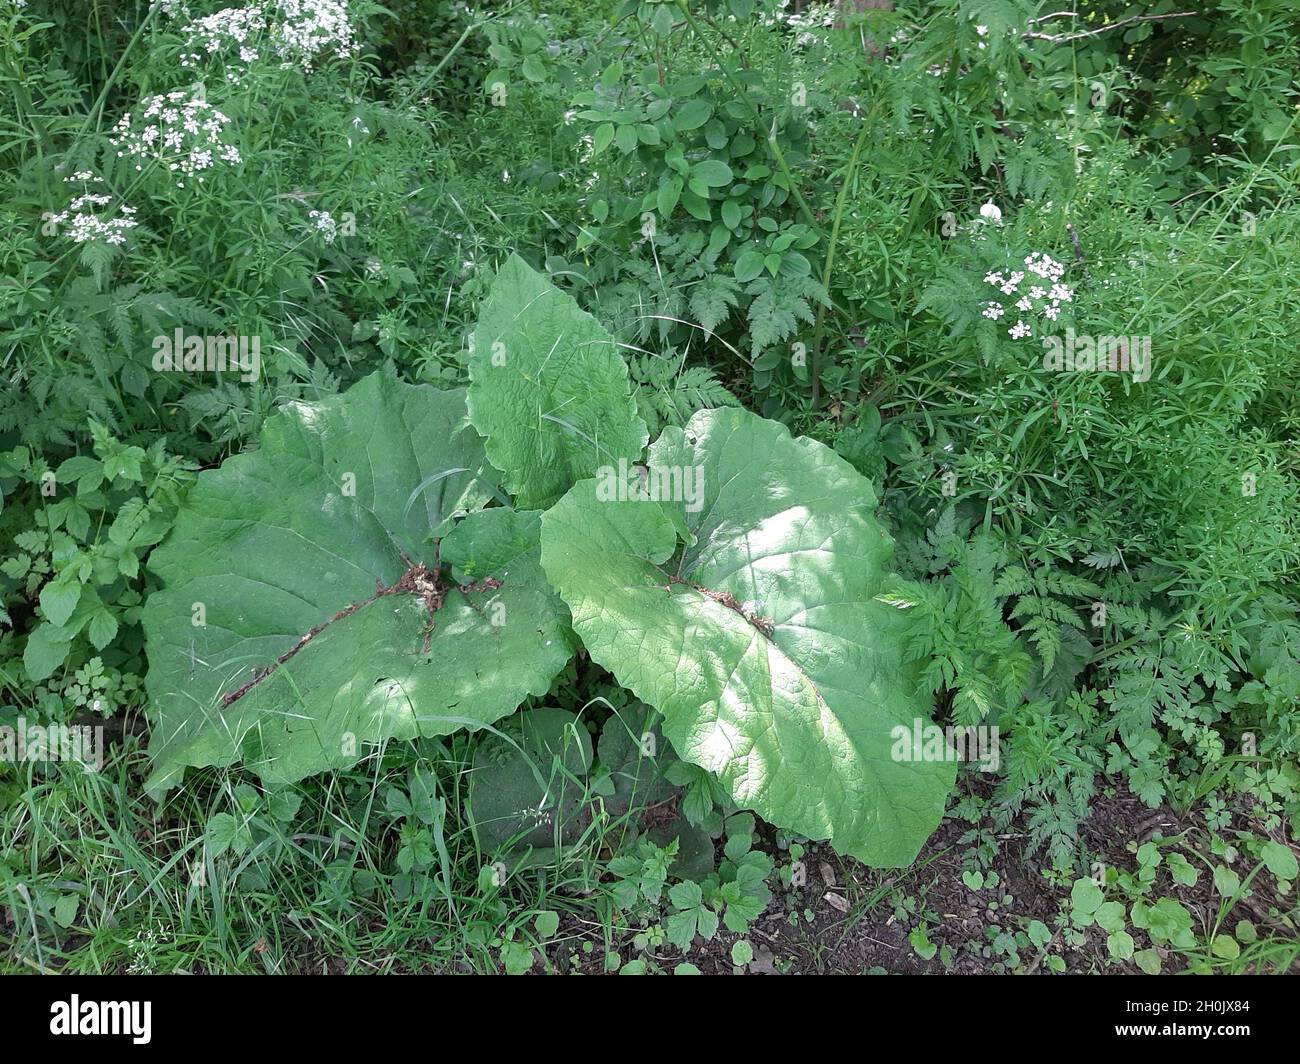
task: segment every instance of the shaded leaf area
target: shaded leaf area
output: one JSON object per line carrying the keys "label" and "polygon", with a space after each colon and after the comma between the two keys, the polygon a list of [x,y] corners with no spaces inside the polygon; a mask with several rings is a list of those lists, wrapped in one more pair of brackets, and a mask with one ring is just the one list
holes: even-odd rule
{"label": "shaded leaf area", "polygon": [[[148,645],[154,770],[146,786],[157,796],[177,783],[186,766],[246,764],[270,785],[355,763],[373,743],[480,726],[512,712],[525,697],[543,693],[572,650],[562,608],[542,579],[538,554],[539,514],[484,509],[495,479],[466,415],[464,392],[401,384],[376,374],[320,404],[293,404],[267,422],[260,447],[199,476],[171,534],[149,563],[164,586],[150,598],[143,619]],[[463,581],[456,574],[475,564],[493,570]]]}
{"label": "shaded leaf area", "polygon": [[486,737],[477,748],[470,777],[469,812],[483,850],[489,854],[507,846],[520,857],[532,863],[545,864],[558,846],[572,844],[585,824],[583,804],[586,777],[593,760],[592,742],[578,715],[561,708],[541,707],[518,714],[503,725],[498,734]]}

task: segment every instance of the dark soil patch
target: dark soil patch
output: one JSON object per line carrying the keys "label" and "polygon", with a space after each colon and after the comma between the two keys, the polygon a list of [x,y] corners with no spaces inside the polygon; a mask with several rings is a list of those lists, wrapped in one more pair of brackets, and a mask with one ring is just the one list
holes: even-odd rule
{"label": "dark soil patch", "polygon": [[[1064,959],[1068,973],[1139,974],[1136,965],[1111,961],[1104,932],[1093,926],[1082,946],[1067,945],[1055,927],[1059,915],[1069,910],[1071,885],[1076,876],[1053,874],[1045,856],[1027,854],[1026,834],[1016,824],[998,836],[997,854],[989,870],[998,876],[996,888],[972,889],[962,879],[972,825],[957,818],[946,819],[908,870],[872,870],[817,843],[805,847],[805,884],[777,893],[768,909],[743,937],[722,930],[712,942],[698,941],[685,959],[666,946],[651,957],[665,971],[686,959],[708,975],[734,973],[730,946],[741,937],[749,940],[756,955],[746,974],[994,974],[1013,970],[1007,954],[990,945],[999,933],[1023,931],[1031,920],[1039,920],[1055,933],[1047,949]],[[1175,837],[1202,822],[1163,806],[1152,810],[1124,787],[1100,794],[1079,834],[1089,858],[1131,873],[1136,869],[1135,849],[1151,839]],[[1149,901],[1174,896],[1192,913],[1194,929],[1212,925],[1220,900],[1207,867],[1201,867],[1195,887],[1175,885],[1164,867]],[[1252,896],[1239,902],[1229,921],[1251,918],[1263,932],[1292,937],[1296,932],[1268,912],[1273,878],[1262,873]],[[924,960],[907,936],[923,922],[936,953]],[[1243,803],[1229,826],[1263,836],[1265,832]],[[1045,974],[1038,949],[1019,952],[1020,971]],[[601,970],[600,948],[583,967],[592,972]],[[630,942],[618,945],[624,961],[637,955]],[[1185,967],[1176,956],[1163,967],[1166,972]],[[789,855],[771,848],[779,863],[789,865]]]}

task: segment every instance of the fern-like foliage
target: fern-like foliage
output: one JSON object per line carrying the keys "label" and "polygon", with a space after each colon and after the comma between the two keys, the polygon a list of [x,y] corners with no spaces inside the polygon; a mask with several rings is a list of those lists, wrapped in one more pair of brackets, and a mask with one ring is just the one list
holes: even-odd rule
{"label": "fern-like foliage", "polygon": [[904,651],[908,661],[923,663],[921,673],[924,686],[936,694],[951,692],[954,723],[963,726],[980,724],[997,711],[1017,704],[1026,687],[1031,663],[1029,655],[1021,648],[1014,633],[1003,621],[1002,612],[994,592],[994,573],[1000,557],[992,539],[980,535],[968,543],[954,541],[957,560],[950,574],[932,582],[903,586],[882,596],[883,600],[907,611],[910,622]]}
{"label": "fern-like foliage", "polygon": [[685,366],[685,353],[680,356],[637,356],[629,360],[630,375],[637,386],[636,397],[639,414],[650,428],[652,434],[657,434],[667,425],[683,426],[697,410],[717,407],[738,405],[738,401],[718,379],[712,370],[703,366]]}
{"label": "fern-like foliage", "polygon": [[1055,868],[1066,871],[1075,865],[1080,825],[1088,818],[1096,791],[1096,777],[1104,768],[1102,751],[1106,730],[1098,709],[1098,692],[1084,689],[1071,693],[1061,704],[1040,698],[1026,702],[1013,712],[1009,738],[1002,746],[1005,774],[991,809],[995,830],[1006,831],[1019,817],[1028,830],[1027,850],[1030,855],[1044,850]]}
{"label": "fern-like foliage", "polygon": [[1061,647],[1061,625],[1083,631],[1084,623],[1078,612],[1078,606],[1063,600],[1070,598],[1091,602],[1101,594],[1101,588],[1089,579],[1064,572],[1050,565],[1043,565],[1031,570],[1018,566],[1010,566],[1000,574],[995,586],[995,594],[1000,598],[1015,598],[1016,602],[1011,612],[1011,619],[1020,622],[1020,628],[1039,653],[1045,671],[1051,671]]}
{"label": "fern-like foliage", "polygon": [[708,333],[714,333],[739,303],[741,286],[730,273],[719,271],[705,277],[692,287],[689,302],[690,311],[696,322]]}
{"label": "fern-like foliage", "polygon": [[745,291],[752,299],[747,311],[752,354],[755,358],[767,347],[786,340],[798,331],[801,321],[810,325],[816,321],[813,304],[830,305],[829,297],[824,287],[811,276],[774,278],[764,275],[751,283]]}

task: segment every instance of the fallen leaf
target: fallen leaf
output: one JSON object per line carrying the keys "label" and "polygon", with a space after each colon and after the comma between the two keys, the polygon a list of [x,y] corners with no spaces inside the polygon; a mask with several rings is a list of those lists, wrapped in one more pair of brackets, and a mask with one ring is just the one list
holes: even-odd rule
{"label": "fallen leaf", "polygon": [[829,888],[836,886],[836,877],[833,869],[828,862],[822,861],[819,866],[821,877],[825,886]]}

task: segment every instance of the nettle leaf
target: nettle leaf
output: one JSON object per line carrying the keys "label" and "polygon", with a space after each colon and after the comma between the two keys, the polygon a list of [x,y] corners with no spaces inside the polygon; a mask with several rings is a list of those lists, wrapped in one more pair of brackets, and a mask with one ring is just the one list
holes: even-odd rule
{"label": "nettle leaf", "polygon": [[649,437],[645,423],[638,416],[627,369],[614,340],[595,319],[514,254],[499,270],[476,323],[470,360],[469,406],[473,423],[486,438],[487,458],[504,474],[506,487],[522,508],[541,508],[550,505],[577,480],[594,474],[600,467],[639,458]]}
{"label": "nettle leaf", "polygon": [[647,472],[626,486],[601,478],[580,482],[542,518],[542,563],[547,575],[572,610],[573,624],[593,659],[664,716],[664,732],[682,758],[717,774],[734,800],[779,826],[815,838],[828,838],[841,851],[880,867],[906,866],[938,823],[956,773],[953,761],[894,761],[895,733],[927,724],[928,705],[903,657],[903,618],[876,599],[893,545],[872,515],[877,503],[871,484],[831,450],[812,440],[793,438],[784,426],[736,408],[698,412],[684,430],[670,427],[651,449]]}
{"label": "nettle leaf", "polygon": [[495,477],[467,417],[464,391],[408,385],[374,374],[346,392],[315,404],[293,404],[267,421],[259,450],[233,457],[216,470],[199,474],[168,539],[151,555],[150,566],[165,586],[149,598],[144,613],[153,719],[149,792],[158,795],[177,783],[186,766],[245,764],[273,786],[357,762],[370,744],[476,728],[510,714],[528,695],[543,695],[572,650],[564,612],[539,570],[539,513],[481,509],[491,497]]}

